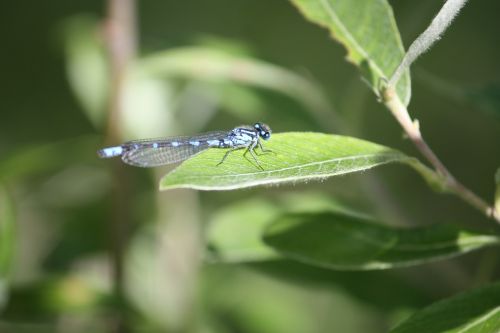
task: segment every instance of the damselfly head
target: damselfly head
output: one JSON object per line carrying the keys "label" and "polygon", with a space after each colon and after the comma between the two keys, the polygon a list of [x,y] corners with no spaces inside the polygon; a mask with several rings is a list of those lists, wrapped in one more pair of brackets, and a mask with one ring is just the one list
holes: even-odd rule
{"label": "damselfly head", "polygon": [[269,126],[263,123],[255,123],[254,127],[257,131],[260,137],[265,140],[268,140],[271,136],[272,131],[271,130]]}

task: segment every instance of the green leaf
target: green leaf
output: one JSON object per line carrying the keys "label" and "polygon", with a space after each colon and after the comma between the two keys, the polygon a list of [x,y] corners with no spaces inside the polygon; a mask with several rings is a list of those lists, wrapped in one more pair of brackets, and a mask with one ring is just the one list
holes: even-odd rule
{"label": "green leaf", "polygon": [[243,150],[232,151],[223,163],[219,165],[228,149],[209,149],[184,162],[160,181],[160,189],[164,190],[176,188],[190,188],[204,190],[227,190],[250,187],[259,185],[303,181],[314,179],[323,179],[332,176],[370,169],[376,166],[392,162],[407,162],[409,158],[397,151],[377,144],[349,137],[316,133],[295,133],[291,132],[273,135],[269,142],[264,143],[265,148],[273,151],[268,153],[261,153],[260,149],[256,148],[257,158],[263,170],[261,170],[249,154],[244,158]]}
{"label": "green leaf", "polygon": [[497,236],[476,233],[460,229],[451,225],[436,225],[410,229],[403,229],[376,224],[367,219],[342,213],[329,212],[316,214],[291,214],[282,216],[270,225],[265,234],[264,241],[280,253],[303,262],[323,267],[344,270],[358,270],[385,269],[420,264],[459,255],[481,248],[492,245],[500,245],[500,240]]}
{"label": "green leaf", "polygon": [[500,283],[496,283],[485,287],[461,294],[457,296],[435,303],[424,309],[417,312],[408,319],[389,332],[393,333],[418,333],[422,332],[435,333],[447,332],[448,333],[496,333],[500,331]]}
{"label": "green leaf", "polygon": [[8,296],[8,291],[9,277],[12,266],[14,254],[15,234],[15,217],[13,204],[8,194],[4,188],[0,187],[0,311],[6,303]]}
{"label": "green leaf", "polygon": [[[301,12],[307,19],[328,29],[334,39],[342,43],[347,50],[347,59],[359,68],[364,78],[376,93],[379,89],[381,78],[390,78],[404,56],[404,50],[391,7],[386,0],[290,0]],[[397,86],[397,92],[401,100],[408,106],[411,95],[411,85],[409,71],[406,71]]]}

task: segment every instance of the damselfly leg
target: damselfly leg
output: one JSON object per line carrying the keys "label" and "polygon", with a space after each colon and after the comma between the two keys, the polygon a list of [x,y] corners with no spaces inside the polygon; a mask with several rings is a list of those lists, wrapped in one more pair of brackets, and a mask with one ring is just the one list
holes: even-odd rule
{"label": "damselfly leg", "polygon": [[217,163],[217,166],[221,165],[226,159],[229,155],[231,153],[236,150],[239,150],[245,148],[245,152],[243,153],[243,157],[248,160],[246,156],[249,151],[255,163],[258,167],[259,169],[264,170],[263,168],[256,157],[255,148],[260,142],[259,143],[258,141],[253,143],[249,146],[242,145],[242,146],[233,147],[225,153],[223,157],[219,163]]}
{"label": "damselfly leg", "polygon": [[[276,154],[273,150],[267,149],[265,149],[260,141],[258,141],[259,148],[261,149],[262,154],[272,153],[276,155]],[[256,155],[260,155],[261,154],[257,154],[257,151],[256,153],[255,151]]]}
{"label": "damselfly leg", "polygon": [[246,155],[249,151],[253,159],[257,165],[262,171],[264,170],[262,166],[260,164],[255,154],[254,150],[257,144],[261,144],[260,143],[259,141],[255,141],[249,146],[247,148],[243,155],[246,159]]}

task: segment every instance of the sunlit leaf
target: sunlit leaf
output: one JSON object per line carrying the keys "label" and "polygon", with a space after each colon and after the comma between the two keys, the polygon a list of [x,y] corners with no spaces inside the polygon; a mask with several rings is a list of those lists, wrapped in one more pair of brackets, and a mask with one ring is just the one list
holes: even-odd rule
{"label": "sunlit leaf", "polygon": [[393,333],[414,333],[427,332],[432,333],[436,332],[459,333],[496,333],[500,331],[500,282],[495,284],[461,294],[451,298],[435,303],[424,309],[417,312],[395,328],[389,332]]}
{"label": "sunlit leaf", "polygon": [[291,214],[282,216],[270,225],[265,234],[264,241],[270,246],[286,256],[311,264],[335,269],[358,270],[383,269],[422,264],[440,259],[456,256],[484,247],[494,245],[500,245],[500,238],[494,235],[482,234],[460,229],[452,225],[436,225],[410,229],[404,229],[380,225],[360,217],[339,213],[328,212],[315,214]]}
{"label": "sunlit leaf", "polygon": [[[405,54],[390,4],[385,0],[290,0],[301,12],[305,17],[313,22],[326,28],[330,31],[332,37],[342,43],[347,50],[347,59],[359,68],[364,78],[370,85],[373,90],[378,91],[381,78],[390,78]],[[409,72],[407,70],[397,85],[397,92],[402,101],[407,105],[410,101],[411,87]]]}
{"label": "sunlit leaf", "polygon": [[270,141],[264,143],[266,149],[273,152],[261,153],[256,149],[258,162],[263,170],[261,170],[249,153],[244,157],[244,150],[232,151],[222,164],[218,165],[227,151],[226,149],[209,149],[186,161],[173,171],[165,176],[160,183],[161,190],[176,188],[191,188],[205,190],[229,190],[267,184],[304,181],[315,179],[324,179],[331,176],[366,170],[376,166],[392,162],[402,162],[408,160],[406,156],[395,150],[373,143],[349,137],[312,133],[281,133],[273,136]]}

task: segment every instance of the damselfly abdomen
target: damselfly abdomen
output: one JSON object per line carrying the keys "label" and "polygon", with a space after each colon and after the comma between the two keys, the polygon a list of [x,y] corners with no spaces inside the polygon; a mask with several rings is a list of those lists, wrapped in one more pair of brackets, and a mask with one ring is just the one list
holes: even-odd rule
{"label": "damselfly abdomen", "polygon": [[229,148],[227,152],[219,163],[220,164],[224,161],[230,152],[237,149],[246,149],[244,155],[249,152],[259,168],[262,168],[255,155],[254,150],[258,145],[263,152],[264,150],[259,139],[268,140],[271,135],[271,129],[266,125],[262,123],[257,123],[253,126],[245,126],[237,127],[230,131],[222,131],[210,132],[198,135],[129,141],[119,146],[105,148],[98,151],[98,155],[102,158],[108,158],[120,156],[125,163],[135,166],[144,167],[153,167],[180,162],[190,157],[199,152],[209,148]]}

